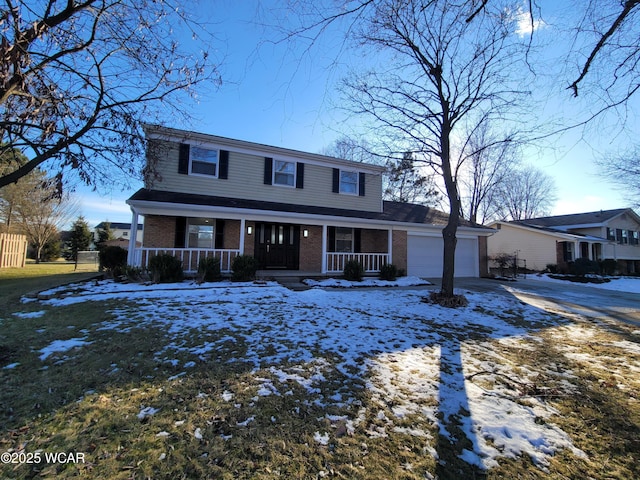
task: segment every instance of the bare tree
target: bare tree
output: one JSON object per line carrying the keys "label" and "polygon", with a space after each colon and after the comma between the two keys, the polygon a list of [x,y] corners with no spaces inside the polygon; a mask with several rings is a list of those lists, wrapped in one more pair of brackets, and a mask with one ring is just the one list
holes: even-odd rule
{"label": "bare tree", "polygon": [[443,179],[449,205],[449,220],[443,231],[444,248],[441,296],[448,299],[454,296],[454,264],[461,205],[457,177],[458,165],[452,154],[452,144],[463,132],[462,125],[478,125],[497,117],[506,122],[520,98],[527,95],[524,76],[515,74],[523,48],[514,32],[513,18],[505,13],[504,5],[484,8],[492,12],[473,22],[463,21],[471,15],[472,4],[443,0],[426,2],[385,0],[374,3],[367,17],[363,11],[358,12],[360,21],[364,22],[358,32],[362,43],[378,49],[384,57],[384,67],[368,73],[353,76],[345,81],[345,88],[354,111],[367,116],[375,122],[376,134],[390,137],[386,143],[399,145],[397,152],[411,151],[418,161],[431,166]]}
{"label": "bare tree", "polygon": [[603,158],[598,161],[599,166],[601,167],[606,177],[613,183],[619,185],[624,192],[629,201],[640,208],[640,145],[635,145],[632,149],[622,154],[612,155]]}
{"label": "bare tree", "polygon": [[497,193],[500,187],[509,180],[520,160],[518,144],[505,140],[509,136],[501,136],[491,132],[487,125],[481,125],[467,137],[468,141],[462,153],[465,160],[462,165],[458,177],[460,182],[462,207],[463,215],[474,224],[483,224],[490,219],[495,216],[500,207]]}
{"label": "bare tree", "polygon": [[67,194],[60,196],[57,191],[56,182],[47,178],[45,173],[40,170],[33,170],[30,175],[21,178],[19,182],[23,192],[22,198],[14,205],[17,229],[26,235],[29,242],[36,251],[36,261],[39,262],[42,256],[42,250],[52,238],[76,216],[79,209],[79,202]]}
{"label": "bare tree", "polygon": [[371,162],[376,163],[377,159],[376,155],[372,153],[368,144],[363,140],[353,138],[346,136],[342,136],[336,140],[330,145],[322,149],[321,154],[332,157],[347,160],[358,162]]}
{"label": "bare tree", "polygon": [[[577,97],[582,87],[588,82],[587,90],[594,89],[607,91],[606,100],[610,106],[616,106],[626,102],[640,87],[640,44],[638,40],[638,26],[640,22],[640,0],[585,0],[578,2],[573,2],[564,13],[575,21],[566,27],[572,29],[573,41],[568,47],[567,56],[573,70],[572,77],[567,88]],[[539,17],[545,12],[545,8],[539,0],[529,0],[523,3],[529,21],[522,19],[522,32],[528,32],[532,37],[537,27],[544,23]],[[473,9],[466,21],[471,22],[483,15],[490,14],[488,8],[495,0],[466,0]]]}
{"label": "bare tree", "polygon": [[86,184],[97,185],[114,179],[112,175],[114,169],[124,172],[128,178],[139,176],[144,158],[144,147],[141,122],[160,122],[170,110],[172,117],[187,113],[183,95],[193,93],[196,86],[206,82],[220,80],[216,66],[208,53],[216,41],[183,10],[184,1],[177,5],[171,0],[46,0],[35,2],[28,0],[6,0],[0,11],[0,127],[2,134],[0,153],[14,148],[27,155],[30,161],[1,175],[0,187],[14,182],[45,162],[49,172],[56,175],[60,186],[64,173],[73,170]]}
{"label": "bare tree", "polygon": [[512,172],[506,180],[502,182],[496,191],[497,201],[500,206],[498,210],[498,217],[505,220],[521,220],[548,215],[552,208],[557,198],[555,193],[556,189],[553,178],[533,166],[529,166]]}
{"label": "bare tree", "polygon": [[[576,27],[576,41],[574,45],[587,45],[582,48],[576,48],[576,52],[586,58],[580,62],[579,70],[569,87],[574,96],[578,96],[580,86],[586,82],[589,75],[594,78],[589,88],[598,85],[610,94],[611,100],[615,103],[624,102],[640,88],[640,44],[638,40],[638,26],[640,22],[640,0],[590,0],[583,3],[585,13]],[[613,95],[614,87],[622,86],[622,91]],[[594,71],[599,70],[601,75]]]}

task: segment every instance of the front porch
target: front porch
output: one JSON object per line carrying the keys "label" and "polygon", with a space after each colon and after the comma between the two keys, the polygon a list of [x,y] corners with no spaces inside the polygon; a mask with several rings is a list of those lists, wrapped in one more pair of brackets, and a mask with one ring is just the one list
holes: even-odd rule
{"label": "front porch", "polygon": [[242,253],[239,249],[226,249],[172,248],[135,248],[133,256],[133,266],[139,267],[144,269],[148,268],[150,259],[160,254],[166,254],[171,255],[177,258],[182,262],[183,270],[187,273],[192,273],[197,272],[199,264],[204,258],[219,258],[221,272],[228,273],[232,271],[231,266],[234,258]]}
{"label": "front porch", "polygon": [[[231,273],[234,258],[240,255],[250,255],[258,260],[260,270],[276,272],[280,270],[292,273],[308,272],[314,275],[334,275],[342,273],[347,262],[354,260],[361,263],[366,274],[377,274],[385,264],[392,263],[394,231],[390,229],[363,228],[329,225],[316,225],[273,222],[262,222],[247,218],[233,219],[223,219],[212,217],[183,217],[148,215],[145,219],[143,247],[129,245],[129,265],[148,269],[150,259],[157,254],[170,254],[182,261],[184,271],[188,273],[197,272],[200,261],[206,258],[219,258],[221,272]],[[400,263],[398,268],[404,268],[402,247],[406,245],[397,238],[396,247]]]}
{"label": "front porch", "polygon": [[584,238],[573,241],[562,241],[557,243],[557,263],[569,263],[581,258],[596,261],[601,261],[603,257],[603,244],[601,239],[588,239]]}
{"label": "front porch", "polygon": [[[184,271],[188,273],[197,272],[200,261],[206,258],[220,258],[221,273],[231,273],[233,258],[244,253],[239,249],[210,249],[188,248],[155,248],[143,247],[135,249],[132,258],[132,265],[141,268],[148,268],[150,259],[158,254],[168,254],[177,258],[182,262]],[[265,276],[279,274],[290,275],[294,273],[298,275],[305,273],[309,275],[316,275],[320,274],[333,275],[342,273],[347,262],[355,259],[362,264],[366,274],[379,273],[383,266],[390,263],[390,255],[386,253],[344,253],[326,252],[323,254],[325,267],[323,271],[279,270],[261,270]]]}

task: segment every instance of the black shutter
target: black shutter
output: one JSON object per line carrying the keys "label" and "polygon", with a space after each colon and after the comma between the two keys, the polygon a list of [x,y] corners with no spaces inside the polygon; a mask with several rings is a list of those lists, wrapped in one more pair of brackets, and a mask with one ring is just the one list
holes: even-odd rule
{"label": "black shutter", "polygon": [[361,253],[361,239],[362,233],[361,229],[354,229],[354,253]]}
{"label": "black shutter", "polygon": [[327,230],[328,240],[327,251],[330,252],[335,252],[335,237],[336,231],[335,227],[333,227],[329,226]]}
{"label": "black shutter", "polygon": [[224,231],[225,221],[217,218],[215,226],[215,237],[214,248],[219,249],[224,249]]}
{"label": "black shutter", "polygon": [[359,172],[359,196],[365,196],[365,173],[361,172],[360,174]]}
{"label": "black shutter", "polygon": [[272,183],[273,169],[273,159],[269,157],[265,157],[264,162],[264,184],[269,185],[273,184]]}
{"label": "black shutter", "polygon": [[188,144],[181,143],[179,147],[179,151],[178,174],[188,174],[189,165],[190,145]]}
{"label": "black shutter", "polygon": [[340,170],[337,168],[333,168],[333,179],[332,192],[335,193],[339,193],[340,189]]}
{"label": "black shutter", "polygon": [[175,248],[185,248],[186,233],[187,221],[187,217],[176,217],[175,240]]}
{"label": "black shutter", "polygon": [[219,150],[219,172],[218,179],[228,179],[229,154],[229,151],[223,150]]}
{"label": "black shutter", "polygon": [[304,163],[297,162],[296,167],[296,188],[301,189],[305,188],[304,187]]}

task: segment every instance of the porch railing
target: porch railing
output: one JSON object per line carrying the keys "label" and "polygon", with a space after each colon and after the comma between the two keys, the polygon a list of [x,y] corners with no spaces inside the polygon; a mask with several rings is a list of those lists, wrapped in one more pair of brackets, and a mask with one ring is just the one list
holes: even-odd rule
{"label": "porch railing", "polygon": [[360,262],[363,266],[365,273],[372,273],[379,272],[383,266],[389,262],[389,254],[385,253],[334,253],[330,252],[326,254],[327,258],[327,273],[334,273],[343,272],[346,262],[353,260]]}
{"label": "porch railing", "polygon": [[134,266],[147,268],[151,258],[159,254],[168,254],[176,257],[182,261],[184,272],[193,272],[197,271],[199,263],[202,259],[209,257],[220,257],[221,272],[230,272],[233,259],[240,254],[240,250],[234,249],[212,249],[170,248],[149,248],[145,247],[135,249],[134,262]]}

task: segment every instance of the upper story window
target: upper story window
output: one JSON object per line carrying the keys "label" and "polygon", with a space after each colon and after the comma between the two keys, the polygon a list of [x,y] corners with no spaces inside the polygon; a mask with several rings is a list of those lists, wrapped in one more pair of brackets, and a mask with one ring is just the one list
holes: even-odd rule
{"label": "upper story window", "polygon": [[629,234],[628,230],[621,230],[621,244],[628,244],[629,242]]}
{"label": "upper story window", "polygon": [[365,174],[362,172],[357,172],[333,168],[333,185],[332,192],[337,193],[352,195],[365,196]]}
{"label": "upper story window", "polygon": [[296,164],[293,162],[282,161],[278,160],[274,160],[273,165],[273,185],[281,185],[293,187],[296,185],[295,179],[296,169]]}
{"label": "upper story window", "polygon": [[340,193],[343,193],[356,195],[358,192],[358,173],[356,172],[340,171]]}
{"label": "upper story window", "polygon": [[294,187],[297,189],[304,189],[304,163],[300,162],[291,161],[275,160],[270,157],[264,157],[264,185],[280,185]]}
{"label": "upper story window", "polygon": [[638,231],[629,231],[629,236],[630,244],[633,245],[639,245],[640,235]]}
{"label": "upper story window", "polygon": [[217,176],[218,156],[218,150],[206,148],[203,147],[191,146],[190,151],[190,169],[191,173],[204,175]]}
{"label": "upper story window", "polygon": [[185,143],[179,144],[178,171],[179,174],[187,174],[208,176],[219,179],[227,179],[229,167],[229,151],[211,147],[197,146]]}

